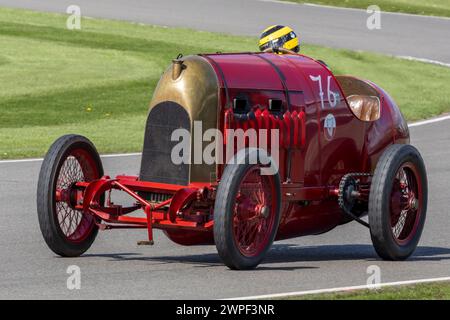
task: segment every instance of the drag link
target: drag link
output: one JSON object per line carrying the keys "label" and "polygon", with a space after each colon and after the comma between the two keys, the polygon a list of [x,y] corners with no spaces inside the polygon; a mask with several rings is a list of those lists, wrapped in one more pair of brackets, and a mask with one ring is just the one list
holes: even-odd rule
{"label": "drag link", "polygon": [[153,235],[152,220],[152,215],[153,207],[150,203],[149,205],[145,206],[145,212],[147,219],[147,220],[148,240],[142,240],[137,242],[137,245],[154,245]]}

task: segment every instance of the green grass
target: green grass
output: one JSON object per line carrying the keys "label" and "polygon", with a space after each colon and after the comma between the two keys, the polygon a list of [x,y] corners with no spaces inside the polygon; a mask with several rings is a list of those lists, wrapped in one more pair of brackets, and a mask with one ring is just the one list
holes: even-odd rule
{"label": "green grass", "polygon": [[450,300],[450,282],[441,282],[439,283],[432,283],[393,287],[389,287],[378,289],[357,290],[349,292],[334,293],[313,295],[295,296],[286,298],[286,300]]}
{"label": "green grass", "polygon": [[310,3],[342,7],[366,9],[372,5],[378,5],[382,11],[389,12],[396,12],[426,15],[450,17],[450,1],[446,0],[368,0],[284,0],[286,1],[302,3]]}
{"label": "green grass", "polygon": [[[43,156],[50,144],[62,134],[77,133],[88,136],[102,153],[139,151],[142,145],[145,121],[147,110],[154,88],[162,73],[178,53],[190,54],[204,52],[229,51],[252,51],[256,49],[256,39],[251,37],[241,37],[182,29],[174,29],[98,19],[82,19],[82,30],[70,31],[66,29],[66,16],[0,8],[0,159]],[[407,61],[381,55],[305,45],[303,53],[326,61],[336,73],[351,74],[372,80],[386,89],[396,100],[407,118],[413,121],[450,111],[450,86],[450,69],[422,63]]]}

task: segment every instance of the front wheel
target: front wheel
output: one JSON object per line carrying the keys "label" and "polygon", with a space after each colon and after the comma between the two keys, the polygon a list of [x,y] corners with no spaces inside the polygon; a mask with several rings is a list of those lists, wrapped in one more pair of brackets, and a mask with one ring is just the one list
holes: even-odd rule
{"label": "front wheel", "polygon": [[51,250],[60,256],[69,257],[79,256],[91,246],[98,232],[98,228],[94,216],[78,210],[76,182],[87,182],[98,179],[103,175],[103,167],[99,156],[94,146],[87,138],[77,135],[65,135],[54,142],[43,161],[40,172],[37,193],[37,209],[40,228],[45,241]]}
{"label": "front wheel", "polygon": [[[246,164],[227,164],[218,187],[214,210],[214,239],[219,255],[224,263],[231,269],[251,269],[256,267],[262,260],[274,240],[279,225],[281,197],[279,173],[266,175],[261,174],[262,164]],[[248,150],[246,156],[248,157]]]}
{"label": "front wheel", "polygon": [[407,258],[414,252],[420,239],[425,222],[427,207],[427,176],[423,160],[416,148],[410,145],[391,145],[382,155],[377,165],[372,181],[369,199],[369,220],[371,237],[375,250],[381,258],[388,260],[403,260]]}

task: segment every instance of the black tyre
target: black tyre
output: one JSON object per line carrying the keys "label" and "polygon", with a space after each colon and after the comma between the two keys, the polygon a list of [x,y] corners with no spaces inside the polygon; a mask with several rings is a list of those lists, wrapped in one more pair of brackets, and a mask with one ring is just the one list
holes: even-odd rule
{"label": "black tyre", "polygon": [[415,250],[420,239],[426,218],[428,191],[426,169],[422,158],[417,149],[410,145],[392,145],[384,151],[376,167],[372,181],[369,199],[369,220],[371,237],[375,250],[381,258],[388,260],[403,260],[409,257]]}
{"label": "black tyre", "polygon": [[55,141],[44,158],[40,172],[37,191],[37,209],[40,228],[45,241],[51,250],[60,256],[69,257],[79,256],[91,246],[98,232],[98,228],[94,216],[84,213],[80,210],[75,209],[74,196],[76,182],[91,181],[103,177],[103,167],[98,153],[95,147],[87,138],[77,135],[65,135]]}
{"label": "black tyre", "polygon": [[214,239],[219,255],[225,264],[231,269],[251,269],[256,267],[263,259],[275,238],[279,223],[280,215],[281,195],[280,178],[278,173],[271,175],[261,175],[262,164],[249,164],[247,160],[244,164],[227,164],[218,187],[214,210]]}

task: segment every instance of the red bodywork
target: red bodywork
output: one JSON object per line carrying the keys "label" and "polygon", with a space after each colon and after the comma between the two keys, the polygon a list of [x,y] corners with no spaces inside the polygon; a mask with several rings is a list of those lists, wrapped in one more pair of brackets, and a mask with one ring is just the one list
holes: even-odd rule
{"label": "red bodywork", "polygon": [[[323,233],[340,224],[347,222],[336,201],[336,190],[342,177],[349,172],[372,173],[381,154],[392,143],[409,143],[409,133],[405,122],[398,108],[388,94],[374,84],[367,82],[378,92],[381,103],[381,115],[378,120],[369,122],[360,120],[352,113],[341,87],[330,70],[322,64],[308,57],[300,55],[280,55],[269,53],[244,53],[203,55],[215,70],[219,83],[218,129],[224,130],[228,128],[280,129],[280,156],[279,167],[282,184],[282,215],[276,239]],[[99,224],[102,229],[124,227],[148,229],[149,240],[153,241],[152,228],[162,229],[174,242],[185,245],[212,244],[214,195],[223,167],[219,165],[217,171],[217,182],[197,182],[186,186],[140,181],[138,177],[119,176],[114,179],[107,177],[89,183],[81,182],[77,184],[76,200],[79,208],[100,218],[103,222]],[[244,92],[251,105],[255,106],[254,117],[245,121],[237,121],[230,106],[234,98]],[[104,196],[112,189],[118,189],[127,193],[136,200],[136,205],[126,208],[112,204]],[[140,192],[170,194],[171,198],[157,204],[151,203],[140,196]],[[281,117],[274,116],[266,107],[268,99],[277,99],[283,102],[284,109]],[[333,114],[336,121],[334,136],[329,140],[324,133],[325,116]],[[339,94],[335,107],[327,94],[329,91]],[[144,213],[143,217],[127,216],[136,209]]]}

